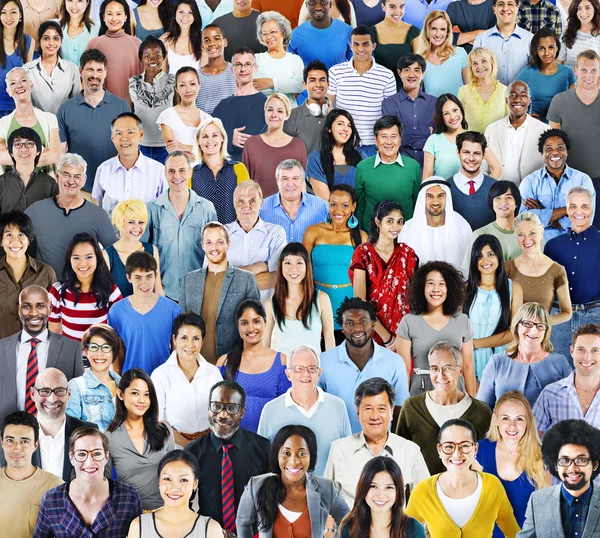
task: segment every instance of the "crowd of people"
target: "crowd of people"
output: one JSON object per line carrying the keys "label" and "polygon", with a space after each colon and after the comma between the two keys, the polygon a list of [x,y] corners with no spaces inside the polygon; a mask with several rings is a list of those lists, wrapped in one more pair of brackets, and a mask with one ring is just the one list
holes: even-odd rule
{"label": "crowd of people", "polygon": [[0,377],[0,535],[15,538],[426,538],[587,538],[600,534],[600,219],[600,153],[592,148],[600,136],[600,2],[594,0],[192,0],[0,0],[0,359],[5,366]]}

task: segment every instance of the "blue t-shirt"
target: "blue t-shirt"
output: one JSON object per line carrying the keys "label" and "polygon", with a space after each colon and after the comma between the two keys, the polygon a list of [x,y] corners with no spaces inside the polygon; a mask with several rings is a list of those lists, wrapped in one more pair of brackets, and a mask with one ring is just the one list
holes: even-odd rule
{"label": "blue t-shirt", "polygon": [[[18,48],[10,55],[6,55],[6,65],[3,69],[0,65],[0,111],[11,111],[15,109],[15,103],[12,97],[7,94],[6,74],[13,68],[22,66],[27,62],[19,55]],[[30,47],[32,38],[25,33],[26,51],[28,51]]]}
{"label": "blue t-shirt", "polygon": [[[317,150],[309,154],[307,161],[306,174],[309,177],[323,183],[328,184],[326,176],[321,163],[320,151]],[[346,172],[342,173],[339,166],[334,166],[334,172],[333,185],[344,183],[354,187],[356,171],[356,167],[352,166],[348,166]],[[363,159],[367,157],[361,152]]]}
{"label": "blue t-shirt", "polygon": [[440,65],[435,65],[427,61],[427,66],[423,80],[425,88],[425,92],[436,97],[446,93],[450,93],[456,96],[460,87],[464,85],[462,77],[462,69],[467,67],[467,52],[461,47],[456,47],[453,55]]}
{"label": "blue t-shirt", "polygon": [[338,19],[332,19],[332,24],[326,29],[315,28],[310,21],[305,22],[292,31],[292,37],[287,49],[288,52],[299,55],[305,65],[318,58],[329,68],[336,64],[345,62],[353,56],[350,47],[350,35],[353,27]]}
{"label": "blue t-shirt", "polygon": [[350,0],[354,8],[357,24],[358,25],[363,25],[372,26],[384,20],[385,16],[385,12],[382,8],[381,0],[374,6],[369,6],[362,0]]}

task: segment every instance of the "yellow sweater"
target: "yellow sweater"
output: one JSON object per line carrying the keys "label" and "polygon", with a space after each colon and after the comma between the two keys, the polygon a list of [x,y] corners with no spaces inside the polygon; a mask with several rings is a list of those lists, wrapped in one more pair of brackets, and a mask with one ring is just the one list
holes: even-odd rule
{"label": "yellow sweater", "polygon": [[470,519],[464,527],[459,528],[450,517],[444,508],[438,496],[436,489],[436,484],[440,474],[435,475],[419,483],[411,494],[406,511],[407,515],[426,525],[431,538],[479,538],[492,536],[494,525],[496,522],[507,538],[514,538],[520,529],[514,517],[513,510],[502,485],[498,478],[488,473],[479,473],[483,481],[481,495],[475,510]]}

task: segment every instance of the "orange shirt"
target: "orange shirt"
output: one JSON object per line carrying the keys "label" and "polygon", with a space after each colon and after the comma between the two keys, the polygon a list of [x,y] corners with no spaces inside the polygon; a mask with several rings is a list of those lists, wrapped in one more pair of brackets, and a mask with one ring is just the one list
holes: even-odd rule
{"label": "orange shirt", "polygon": [[304,0],[252,0],[252,7],[261,12],[272,11],[277,11],[289,20],[293,29],[297,27],[300,11]]}

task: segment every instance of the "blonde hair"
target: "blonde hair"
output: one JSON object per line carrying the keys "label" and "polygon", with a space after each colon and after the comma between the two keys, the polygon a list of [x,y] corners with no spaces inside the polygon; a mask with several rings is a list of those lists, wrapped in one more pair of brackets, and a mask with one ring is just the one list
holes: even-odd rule
{"label": "blonde hair", "polygon": [[258,183],[251,179],[249,179],[238,184],[234,190],[233,194],[234,202],[237,195],[243,193],[247,193],[248,191],[255,190],[262,203],[263,199],[264,200],[261,186]]}
{"label": "blonde hair", "polygon": [[210,125],[214,125],[220,133],[223,139],[219,155],[222,161],[230,160],[230,156],[227,151],[228,139],[224,126],[220,119],[211,117],[201,122],[197,129],[195,137],[195,144],[197,147],[197,154],[200,160],[204,160],[203,152],[200,146],[199,140],[204,130]]}
{"label": "blonde hair", "polygon": [[530,405],[528,401],[522,393],[516,390],[512,390],[505,393],[497,400],[492,417],[489,430],[486,436],[489,440],[497,443],[502,441],[502,437],[499,429],[499,411],[504,403],[511,402],[521,404],[525,410],[527,425],[525,432],[518,445],[519,451],[519,456],[516,464],[517,468],[523,470],[536,489],[541,489],[545,487],[546,473],[542,459],[541,448],[541,442],[537,433],[535,419]]}
{"label": "blonde hair", "polygon": [[523,223],[528,222],[533,224],[537,229],[543,233],[544,227],[538,215],[528,211],[520,213],[515,217],[514,223],[514,227],[515,231],[518,226]]}
{"label": "blonde hair", "polygon": [[146,204],[142,200],[133,198],[120,201],[113,210],[112,215],[112,223],[119,232],[122,231],[126,221],[132,219],[142,221],[147,224],[148,220],[148,213]]}
{"label": "blonde hair", "polygon": [[285,94],[276,92],[268,96],[265,102],[264,107],[265,112],[271,99],[279,99],[284,106],[287,118],[286,119],[290,117],[291,111],[291,106],[290,102],[288,98]]}
{"label": "blonde hair", "polygon": [[491,65],[491,72],[490,77],[493,83],[497,82],[498,67],[496,57],[493,51],[486,47],[476,47],[469,53],[467,58],[468,62],[470,80],[473,85],[477,87],[479,79],[473,74],[472,63],[474,57],[478,56],[488,60]]}
{"label": "blonde hair", "polygon": [[536,302],[529,302],[522,305],[516,312],[511,324],[511,332],[513,336],[513,341],[507,347],[506,352],[510,358],[515,358],[518,353],[519,338],[518,333],[518,326],[523,319],[528,320],[538,320],[538,322],[546,324],[547,328],[541,343],[541,348],[546,352],[550,353],[554,351],[554,347],[550,340],[551,332],[551,328],[550,315],[544,306]]}
{"label": "blonde hair", "polygon": [[452,44],[452,25],[449,17],[445,11],[437,10],[433,10],[425,18],[420,38],[420,43],[421,47],[418,53],[426,59],[433,51],[429,34],[431,23],[438,19],[442,18],[445,20],[447,27],[447,34],[445,42],[438,49],[437,53],[440,58],[447,59],[454,54],[455,48]]}

